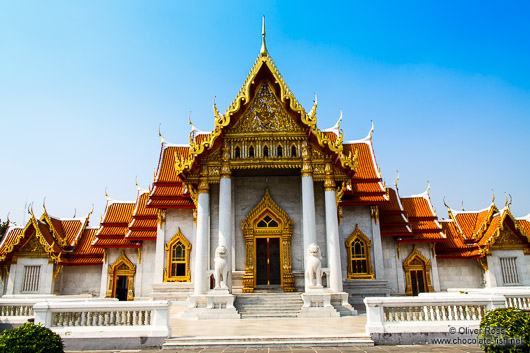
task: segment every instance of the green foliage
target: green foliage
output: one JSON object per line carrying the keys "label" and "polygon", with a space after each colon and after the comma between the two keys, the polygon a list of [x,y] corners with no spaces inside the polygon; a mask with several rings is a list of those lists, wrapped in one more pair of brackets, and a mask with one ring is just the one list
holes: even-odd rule
{"label": "green foliage", "polygon": [[32,323],[27,323],[19,327],[4,331],[0,337],[0,353],[64,353],[64,348],[62,338],[57,334],[45,327],[40,325],[36,325]]}
{"label": "green foliage", "polygon": [[530,314],[518,309],[510,307],[508,308],[499,308],[491,311],[481,319],[480,332],[478,338],[482,348],[487,352],[530,352]]}
{"label": "green foliage", "polygon": [[9,221],[7,221],[1,222],[1,219],[0,221],[0,238],[1,240],[4,236],[6,232],[9,225]]}

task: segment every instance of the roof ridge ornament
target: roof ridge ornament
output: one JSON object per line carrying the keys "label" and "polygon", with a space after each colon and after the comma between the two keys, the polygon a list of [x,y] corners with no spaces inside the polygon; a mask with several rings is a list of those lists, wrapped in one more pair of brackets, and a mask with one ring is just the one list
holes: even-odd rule
{"label": "roof ridge ornament", "polygon": [[399,172],[400,171],[396,170],[397,176],[395,180],[395,185],[397,190],[398,184],[398,180],[400,179]]}
{"label": "roof ridge ornament", "polygon": [[493,189],[491,189],[493,194],[492,202],[490,203],[494,204],[495,198],[495,193]]}
{"label": "roof ridge ornament", "polygon": [[164,139],[161,133],[161,123],[159,123],[159,127],[158,132],[159,136],[161,139],[161,143],[163,146],[164,140]]}
{"label": "roof ridge ornament", "polygon": [[263,14],[262,25],[262,45],[260,51],[260,55],[264,57],[268,56],[265,39],[265,17]]}

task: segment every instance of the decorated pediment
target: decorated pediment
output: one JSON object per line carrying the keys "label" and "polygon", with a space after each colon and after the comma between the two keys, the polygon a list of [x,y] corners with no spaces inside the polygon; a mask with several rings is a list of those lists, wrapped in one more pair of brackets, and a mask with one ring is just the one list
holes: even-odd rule
{"label": "decorated pediment", "polygon": [[497,249],[501,250],[523,249],[528,248],[529,244],[516,235],[510,228],[506,227],[501,230],[499,235],[496,239],[492,247],[495,251]]}
{"label": "decorated pediment", "polygon": [[257,91],[249,106],[243,114],[241,118],[226,134],[270,133],[301,132],[305,131],[291,118],[274,93],[268,82],[262,82]]}
{"label": "decorated pediment", "polygon": [[20,249],[20,250],[15,253],[16,256],[21,257],[48,257],[48,254],[40,242],[34,233],[25,243]]}

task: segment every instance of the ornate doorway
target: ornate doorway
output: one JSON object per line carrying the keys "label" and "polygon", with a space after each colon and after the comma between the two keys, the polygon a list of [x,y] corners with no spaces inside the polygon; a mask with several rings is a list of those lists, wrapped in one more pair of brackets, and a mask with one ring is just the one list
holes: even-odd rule
{"label": "ornate doorway", "polygon": [[272,199],[267,188],[264,196],[257,206],[250,212],[242,223],[243,233],[245,237],[246,249],[246,259],[245,274],[243,280],[243,292],[253,292],[256,286],[265,286],[280,285],[287,292],[294,291],[294,278],[292,274],[291,259],[291,250],[292,222],[287,215]]}
{"label": "ornate doorway", "polygon": [[127,257],[123,251],[122,252],[121,256],[115,261],[113,265],[109,266],[108,275],[109,273],[109,282],[106,297],[117,298],[120,300],[134,300],[134,283],[135,267]]}

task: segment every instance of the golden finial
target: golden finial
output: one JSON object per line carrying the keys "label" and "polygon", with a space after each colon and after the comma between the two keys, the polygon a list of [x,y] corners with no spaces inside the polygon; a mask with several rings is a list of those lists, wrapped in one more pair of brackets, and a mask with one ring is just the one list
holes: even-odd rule
{"label": "golden finial", "polygon": [[446,204],[445,197],[444,195],[443,199],[443,203],[446,208],[450,209],[450,207]]}
{"label": "golden finial", "polygon": [[428,182],[427,180],[428,186],[426,191],[429,192],[429,191],[431,187],[429,180]]}
{"label": "golden finial", "polygon": [[398,181],[400,177],[399,176],[399,172],[400,171],[396,170],[397,176],[395,180],[395,185],[397,189],[397,187]]}
{"label": "golden finial", "polygon": [[265,16],[263,16],[262,23],[262,44],[260,52],[261,57],[262,56],[266,56],[268,55],[265,42]]}
{"label": "golden finial", "polygon": [[159,136],[161,139],[161,144],[163,144],[164,140],[164,139],[161,133],[161,123],[159,123],[159,127],[158,132]]}
{"label": "golden finial", "polygon": [[510,199],[508,199],[508,195],[509,194],[505,193],[506,197],[505,208],[509,207],[509,206],[512,202],[512,198],[510,193],[509,197],[510,195]]}
{"label": "golden finial", "polygon": [[135,184],[137,187],[137,191],[141,190],[140,189],[140,187],[137,180],[137,175],[135,178]]}
{"label": "golden finial", "polygon": [[493,189],[491,189],[493,194],[492,202],[490,203],[494,204],[495,198],[495,193]]}
{"label": "golden finial", "polygon": [[461,203],[461,207],[462,211],[465,211],[464,206],[463,200]]}
{"label": "golden finial", "polygon": [[214,95],[213,102],[213,106],[214,114],[217,120],[217,121],[221,122],[222,120],[222,118],[218,109],[217,110],[215,99],[216,101],[216,97]]}
{"label": "golden finial", "polygon": [[45,204],[46,197],[44,197],[43,202],[43,208],[46,213],[47,213],[47,210]]}
{"label": "golden finial", "polygon": [[105,195],[107,199],[107,203],[110,199],[110,198],[107,191],[107,187],[105,187]]}
{"label": "golden finial", "polygon": [[153,181],[156,181],[156,169],[155,167],[153,177]]}
{"label": "golden finial", "polygon": [[316,115],[317,101],[317,95],[318,94],[314,93],[314,103],[312,108],[309,114],[309,119],[312,120],[314,119]]}
{"label": "golden finial", "polygon": [[74,211],[73,218],[77,217],[76,216],[76,208],[74,208]]}
{"label": "golden finial", "polygon": [[88,215],[89,216],[93,213],[94,209],[94,204],[92,204],[92,208]]}
{"label": "golden finial", "polygon": [[371,122],[372,126],[370,131],[369,133],[369,137],[371,141],[372,139],[372,134],[374,131],[374,123],[372,119]]}

